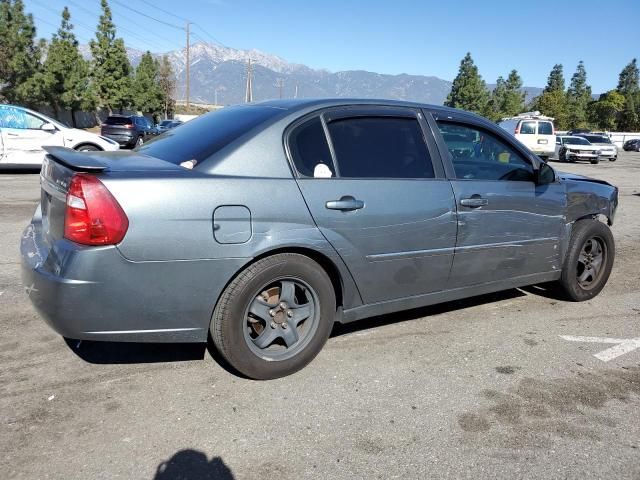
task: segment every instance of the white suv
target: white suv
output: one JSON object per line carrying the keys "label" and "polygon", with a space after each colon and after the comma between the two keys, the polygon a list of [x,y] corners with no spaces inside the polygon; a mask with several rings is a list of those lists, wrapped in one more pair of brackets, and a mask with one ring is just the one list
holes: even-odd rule
{"label": "white suv", "polygon": [[43,146],[62,146],[81,151],[110,151],[119,149],[118,143],[109,139],[83,130],[70,128],[42,114],[22,107],[10,105],[0,105],[0,168],[5,167],[12,168],[39,167],[42,163],[46,154]]}
{"label": "white suv", "polygon": [[539,156],[545,159],[549,158],[554,154],[556,141],[555,129],[552,117],[547,117],[536,111],[523,113],[514,117],[506,118],[499,122],[499,126],[511,134],[530,150]]}

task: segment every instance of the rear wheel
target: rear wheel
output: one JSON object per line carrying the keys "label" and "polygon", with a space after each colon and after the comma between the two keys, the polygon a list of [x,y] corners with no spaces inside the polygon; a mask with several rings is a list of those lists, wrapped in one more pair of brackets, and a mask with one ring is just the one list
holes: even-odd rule
{"label": "rear wheel", "polygon": [[608,226],[598,220],[582,220],[574,223],[568,250],[563,267],[562,276],[559,282],[568,297],[575,301],[584,301],[593,298],[604,288],[612,269],[615,255],[615,246],[613,236]]}
{"label": "rear wheel", "polygon": [[139,136],[137,140],[136,139],[135,147],[138,147],[143,145],[144,144],[144,140],[142,136]]}
{"label": "rear wheel", "polygon": [[336,308],[335,293],[330,279],[322,267],[306,256],[286,253],[265,258],[256,262],[239,274],[223,292],[214,311],[210,331],[215,347],[229,364],[243,374],[253,379],[272,379],[292,374],[307,365],[319,352],[328,338],[335,318]]}
{"label": "rear wheel", "polygon": [[591,159],[590,162],[592,164],[597,164],[599,163],[599,159]]}
{"label": "rear wheel", "polygon": [[101,149],[94,145],[84,144],[86,145],[81,145],[77,147],[76,148],[77,151],[100,151]]}

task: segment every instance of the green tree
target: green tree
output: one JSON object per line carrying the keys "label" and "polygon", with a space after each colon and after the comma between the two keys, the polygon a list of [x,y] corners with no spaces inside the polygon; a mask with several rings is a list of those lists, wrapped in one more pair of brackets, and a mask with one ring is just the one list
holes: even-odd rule
{"label": "green tree", "polygon": [[505,116],[502,110],[506,92],[505,79],[500,75],[496,81],[496,85],[490,95],[486,111],[485,116],[496,122],[500,120]]}
{"label": "green tree", "polygon": [[505,89],[503,101],[501,106],[501,110],[504,114],[504,116],[513,116],[522,112],[525,106],[524,99],[525,95],[522,91],[522,79],[514,68],[510,73],[504,85]]}
{"label": "green tree", "polygon": [[121,111],[131,105],[131,67],[126,52],[124,41],[120,38],[116,38],[116,31],[111,12],[107,0],[101,0],[102,11],[96,33],[96,39],[90,42],[90,47],[93,59],[91,76],[93,86],[99,105],[107,108],[110,113],[115,109]]}
{"label": "green tree", "polygon": [[530,109],[539,111],[543,114],[554,118],[554,124],[557,129],[563,130],[568,128],[568,111],[567,99],[565,91],[565,82],[563,72],[563,66],[560,64],[555,64],[548,77],[547,83],[541,95],[537,97],[531,102]]}
{"label": "green tree", "polygon": [[555,64],[550,73],[548,79],[544,92],[549,92],[560,91],[564,92],[565,88],[565,81],[563,73],[563,68],[562,64]]}
{"label": "green tree", "polygon": [[57,33],[53,36],[42,71],[39,77],[43,89],[44,97],[53,108],[57,115],[60,109],[70,110],[73,126],[76,126],[75,112],[82,109],[88,110],[95,107],[95,101],[90,93],[89,84],[89,65],[82,57],[78,49],[78,43],[73,32],[73,26],[70,22],[70,13],[66,6],[62,13],[61,25]]}
{"label": "green tree", "polygon": [[453,82],[451,90],[446,100],[445,105],[451,107],[463,109],[485,115],[488,110],[489,94],[486,88],[486,84],[478,72],[478,68],[474,63],[470,53],[467,53],[461,62],[458,74]]}
{"label": "green tree", "polygon": [[0,98],[12,103],[33,104],[37,102],[39,95],[38,85],[33,80],[34,75],[39,71],[41,55],[40,46],[35,42],[36,32],[32,14],[25,14],[23,0],[0,0]]}
{"label": "green tree", "polygon": [[640,128],[640,124],[639,120],[640,114],[640,73],[637,65],[637,61],[635,58],[620,72],[617,90],[624,98],[625,103],[622,111],[619,117],[618,129],[624,131],[634,131]]}
{"label": "green tree", "polygon": [[133,95],[133,103],[136,109],[144,113],[149,113],[156,117],[163,109],[163,97],[159,82],[159,67],[158,63],[148,50],[142,57],[140,62],[136,69],[134,78],[132,91]]}
{"label": "green tree", "polygon": [[612,90],[601,95],[597,101],[589,103],[589,120],[598,128],[606,130],[614,130],[617,124],[619,115],[623,110],[625,106],[625,97],[616,90]]}
{"label": "green tree", "polygon": [[588,127],[587,105],[592,101],[591,94],[591,88],[587,83],[587,75],[583,61],[580,61],[574,74],[567,92],[568,108],[568,126],[572,128]]}
{"label": "green tree", "polygon": [[175,100],[176,78],[172,68],[171,64],[167,55],[164,55],[159,65],[158,72],[158,77],[159,87],[161,92],[164,118],[168,118],[169,114],[172,113],[175,107]]}

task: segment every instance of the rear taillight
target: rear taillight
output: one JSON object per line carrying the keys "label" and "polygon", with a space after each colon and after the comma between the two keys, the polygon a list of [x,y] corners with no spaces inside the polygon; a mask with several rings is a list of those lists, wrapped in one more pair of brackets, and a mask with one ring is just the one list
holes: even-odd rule
{"label": "rear taillight", "polygon": [[102,182],[96,176],[80,173],[73,176],[67,193],[66,202],[64,237],[74,242],[86,245],[111,245],[119,243],[124,237],[128,228],[128,218],[117,201]]}
{"label": "rear taillight", "polygon": [[124,124],[123,126],[128,129],[133,129],[134,127],[134,125],[132,124]]}

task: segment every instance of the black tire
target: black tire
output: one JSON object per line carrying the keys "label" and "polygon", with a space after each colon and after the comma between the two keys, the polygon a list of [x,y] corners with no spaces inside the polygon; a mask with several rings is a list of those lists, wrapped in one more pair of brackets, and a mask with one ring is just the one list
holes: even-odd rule
{"label": "black tire", "polygon": [[80,145],[75,148],[76,151],[100,151],[102,150],[98,147],[94,145],[90,144],[83,144],[85,145]]}
{"label": "black tire", "polygon": [[589,163],[593,164],[597,164],[599,163],[599,159],[593,159],[589,161],[591,162]]}
{"label": "black tire", "polygon": [[615,162],[617,159],[617,157],[612,157],[614,158],[610,158],[609,161],[611,162]]}
{"label": "black tire", "polygon": [[144,140],[142,136],[139,136],[136,141],[134,145],[134,148],[141,146],[144,144]]}
{"label": "black tire", "polygon": [[[574,224],[572,231],[568,249],[563,266],[562,275],[559,283],[568,298],[574,301],[584,301],[595,297],[604,287],[610,275],[613,266],[615,254],[615,245],[612,233],[607,225],[597,220],[580,220]],[[598,270],[593,274],[591,282],[581,282],[580,277],[585,273],[587,269],[583,260],[584,256],[584,250],[590,241],[598,242],[603,253],[603,257]],[[591,265],[591,260],[586,261]]]}
{"label": "black tire", "polygon": [[558,158],[560,162],[567,162],[566,152],[564,151],[560,151],[559,154]]}
{"label": "black tire", "polygon": [[[236,370],[250,378],[261,380],[273,379],[289,375],[301,369],[314,359],[323,347],[331,332],[336,313],[336,301],[335,292],[330,278],[321,266],[303,254],[283,253],[259,260],[242,271],[226,288],[219,299],[213,314],[210,330],[214,345],[223,358]],[[292,328],[296,331],[296,343],[290,346],[284,341],[277,345],[279,339],[263,348],[252,343],[259,339],[250,336],[268,332],[287,332],[287,320],[284,307],[273,319],[266,319],[263,326],[262,318],[248,312],[256,302],[262,301],[262,305],[268,305],[270,315],[283,304],[285,283],[294,283],[296,287],[296,301],[290,302],[297,305],[300,294],[306,296],[309,303],[313,302],[313,314]],[[281,285],[276,303],[272,305],[262,295],[272,290],[277,283]],[[306,333],[301,330],[309,320]],[[251,331],[259,326],[262,330],[258,332]],[[299,290],[303,284],[308,290]],[[279,317],[281,322],[275,326]],[[270,353],[275,348],[276,354]]]}

